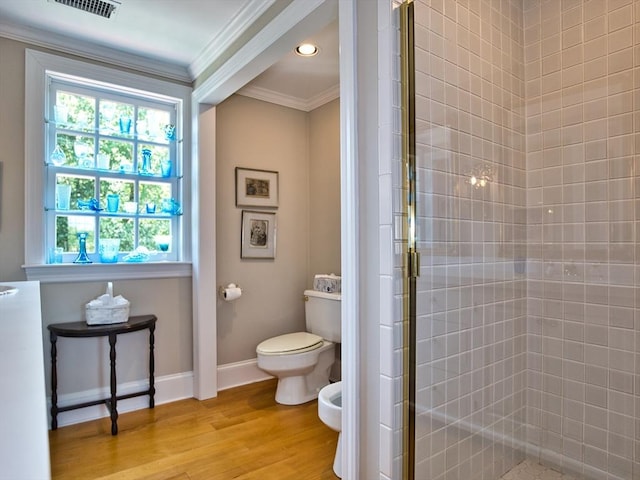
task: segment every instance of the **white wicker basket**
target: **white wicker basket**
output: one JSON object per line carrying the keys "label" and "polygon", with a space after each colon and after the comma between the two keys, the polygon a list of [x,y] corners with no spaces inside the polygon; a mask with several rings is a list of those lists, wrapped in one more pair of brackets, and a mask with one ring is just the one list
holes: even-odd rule
{"label": "white wicker basket", "polygon": [[[85,315],[87,325],[99,325],[121,323],[127,322],[129,317],[130,302],[121,297],[116,298],[124,301],[125,303],[119,303],[111,305],[97,305],[90,303],[86,304]],[[109,296],[111,301],[113,298],[113,287],[112,282],[108,282],[106,292],[107,293],[98,299]]]}
{"label": "white wicker basket", "polygon": [[128,321],[130,304],[125,305],[105,306],[100,307],[86,306],[86,323],[89,325],[96,325],[122,323]]}

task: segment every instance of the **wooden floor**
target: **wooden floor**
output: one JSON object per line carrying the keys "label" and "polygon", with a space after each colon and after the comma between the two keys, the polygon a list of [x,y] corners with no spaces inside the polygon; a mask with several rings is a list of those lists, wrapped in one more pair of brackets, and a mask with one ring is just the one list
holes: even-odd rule
{"label": "wooden floor", "polygon": [[319,421],[316,401],[297,406],[286,406],[275,403],[275,379],[220,392],[216,399],[201,401],[190,399],[119,415],[119,435],[111,436],[109,418],[59,428],[50,432],[51,467],[53,480],[64,479],[84,480],[89,479],[170,479],[174,480],[201,479],[211,480],[250,479],[307,480],[336,479],[332,467],[338,434]]}

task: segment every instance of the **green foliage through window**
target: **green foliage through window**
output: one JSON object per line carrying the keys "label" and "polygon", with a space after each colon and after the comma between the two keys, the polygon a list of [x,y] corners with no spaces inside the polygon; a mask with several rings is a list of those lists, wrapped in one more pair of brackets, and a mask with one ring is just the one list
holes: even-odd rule
{"label": "green foliage through window", "polygon": [[[174,174],[177,170],[175,127],[176,104],[162,102],[155,99],[139,97],[114,90],[58,80],[51,83],[51,103],[48,108],[50,115],[47,152],[49,158],[45,163],[49,188],[47,209],[53,216],[53,238],[49,246],[61,247],[66,254],[78,253],[77,233],[88,231],[87,252],[95,262],[101,239],[119,238],[121,257],[139,247],[144,247],[153,252],[158,252],[158,242],[162,239],[162,259],[166,259],[165,246],[166,238],[177,232],[178,220],[174,214],[162,210],[161,205],[169,199],[179,200],[179,178]],[[62,208],[56,195],[58,185],[70,185],[69,209]],[[147,170],[142,170],[143,148],[151,153]],[[173,252],[175,260],[175,248],[171,245],[168,252]],[[108,210],[108,195],[113,202]]]}

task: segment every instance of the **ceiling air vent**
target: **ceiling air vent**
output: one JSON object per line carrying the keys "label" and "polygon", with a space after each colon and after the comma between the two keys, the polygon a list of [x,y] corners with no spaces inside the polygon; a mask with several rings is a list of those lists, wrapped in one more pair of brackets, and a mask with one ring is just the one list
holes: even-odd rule
{"label": "ceiling air vent", "polygon": [[65,5],[71,7],[93,14],[109,19],[114,16],[121,5],[121,2],[116,0],[49,0],[50,2]]}

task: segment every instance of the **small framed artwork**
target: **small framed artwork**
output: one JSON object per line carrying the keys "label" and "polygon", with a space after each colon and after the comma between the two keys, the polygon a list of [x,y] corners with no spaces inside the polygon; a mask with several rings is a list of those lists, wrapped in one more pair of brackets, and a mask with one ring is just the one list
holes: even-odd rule
{"label": "small framed artwork", "polygon": [[276,248],[276,235],[277,229],[275,212],[256,211],[242,210],[242,217],[241,240],[241,258],[246,259],[271,259],[275,258]]}
{"label": "small framed artwork", "polygon": [[236,167],[235,171],[236,181],[236,206],[278,207],[278,172],[274,171],[251,169]]}

